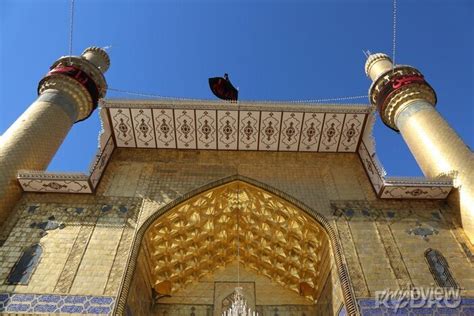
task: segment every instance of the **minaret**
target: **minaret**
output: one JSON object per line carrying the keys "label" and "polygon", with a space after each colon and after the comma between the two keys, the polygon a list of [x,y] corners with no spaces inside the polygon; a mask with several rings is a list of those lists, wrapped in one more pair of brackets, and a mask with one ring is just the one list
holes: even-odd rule
{"label": "minaret", "polygon": [[433,178],[444,176],[452,177],[457,190],[450,199],[460,211],[463,228],[472,243],[474,243],[474,157],[472,152],[457,134],[440,115],[434,107],[437,101],[435,91],[425,80],[421,72],[411,66],[399,65],[394,67],[390,58],[384,54],[374,54],[369,56],[365,65],[365,72],[373,81],[369,91],[369,97],[372,104],[376,105],[382,121],[393,130],[400,132],[426,177]]}
{"label": "minaret", "polygon": [[10,127],[3,135],[0,142],[0,228],[6,220],[21,195],[21,189],[17,180],[17,172],[22,169],[31,170],[45,170],[74,123],[88,118],[97,106],[98,99],[105,96],[107,85],[103,75],[107,70],[110,64],[109,57],[103,49],[95,47],[89,47],[79,56],[67,56],[59,58],[50,68],[49,73],[39,82],[37,99]]}

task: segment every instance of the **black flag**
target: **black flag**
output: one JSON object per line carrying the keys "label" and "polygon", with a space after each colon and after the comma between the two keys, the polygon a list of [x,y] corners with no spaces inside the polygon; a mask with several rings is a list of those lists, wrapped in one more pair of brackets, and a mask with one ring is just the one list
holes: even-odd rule
{"label": "black flag", "polygon": [[233,86],[228,77],[228,74],[225,74],[224,77],[217,77],[209,78],[209,84],[210,88],[214,95],[221,99],[226,100],[238,101],[238,90]]}

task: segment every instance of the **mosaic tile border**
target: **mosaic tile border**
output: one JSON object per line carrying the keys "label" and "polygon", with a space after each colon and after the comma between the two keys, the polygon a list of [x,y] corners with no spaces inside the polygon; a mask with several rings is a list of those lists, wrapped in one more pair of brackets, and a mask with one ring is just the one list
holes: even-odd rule
{"label": "mosaic tile border", "polygon": [[115,297],[101,296],[80,296],[49,294],[26,294],[4,293],[0,293],[0,313],[22,313],[49,314],[53,313],[62,314],[83,314],[106,315],[111,315],[115,304]]}
{"label": "mosaic tile border", "polygon": [[358,304],[360,309],[360,313],[362,316],[369,315],[379,315],[383,316],[400,315],[429,315],[474,315],[474,297],[462,297],[459,307],[454,308],[433,306],[431,307],[409,308],[406,307],[395,310],[395,308],[391,308],[393,301],[388,302],[389,307],[382,306],[378,307],[374,298],[368,298],[358,299]]}

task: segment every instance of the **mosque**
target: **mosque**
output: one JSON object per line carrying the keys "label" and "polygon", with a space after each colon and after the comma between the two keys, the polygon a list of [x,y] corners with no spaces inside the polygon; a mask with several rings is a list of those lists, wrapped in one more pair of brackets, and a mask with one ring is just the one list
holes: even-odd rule
{"label": "mosque", "polygon": [[[260,103],[193,100],[134,100],[104,99],[107,88],[104,74],[110,66],[109,55],[101,48],[89,47],[79,56],[64,56],[53,63],[48,74],[39,82],[37,99],[0,138],[0,314],[52,314],[205,316],[238,315],[284,316],[343,315],[474,315],[474,155],[435,109],[436,94],[420,71],[411,66],[393,64],[386,54],[370,54],[364,68],[372,83],[369,92],[370,105]],[[102,122],[98,152],[88,174],[45,172],[48,165],[74,123],[88,118],[97,108]],[[372,133],[375,115],[379,115],[387,127],[399,132],[408,145],[426,178],[389,178],[379,162]],[[412,293],[417,288],[450,297],[419,297],[415,302],[399,293]]]}

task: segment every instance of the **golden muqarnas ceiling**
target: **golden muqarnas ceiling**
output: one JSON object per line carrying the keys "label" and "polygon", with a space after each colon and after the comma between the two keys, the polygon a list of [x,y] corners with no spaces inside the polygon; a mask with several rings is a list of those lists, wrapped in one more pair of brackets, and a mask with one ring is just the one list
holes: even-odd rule
{"label": "golden muqarnas ceiling", "polygon": [[196,196],[171,210],[152,224],[145,236],[145,245],[147,249],[152,281],[156,285],[164,282],[172,285],[171,293],[191,282],[196,281],[237,258],[237,234],[239,233],[241,263],[246,267],[266,276],[283,286],[310,298],[317,299],[329,273],[330,263],[330,248],[328,238],[323,228],[304,212],[285,201],[256,187],[240,181],[235,181]]}

